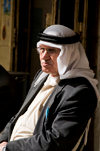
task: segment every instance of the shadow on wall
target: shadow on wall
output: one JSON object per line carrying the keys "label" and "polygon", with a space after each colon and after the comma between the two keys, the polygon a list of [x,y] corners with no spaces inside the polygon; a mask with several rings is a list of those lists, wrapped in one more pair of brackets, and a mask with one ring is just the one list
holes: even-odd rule
{"label": "shadow on wall", "polygon": [[22,74],[8,73],[0,64],[0,108],[1,106],[0,111],[0,130],[1,132],[6,125],[12,116],[14,116],[18,111],[21,105],[22,104],[27,92],[27,88],[28,84],[27,86],[28,78],[29,74]]}

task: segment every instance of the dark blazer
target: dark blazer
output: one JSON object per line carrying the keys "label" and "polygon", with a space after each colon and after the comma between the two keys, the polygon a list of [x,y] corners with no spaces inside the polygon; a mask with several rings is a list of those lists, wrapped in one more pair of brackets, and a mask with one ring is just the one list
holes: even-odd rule
{"label": "dark blazer", "polygon": [[[71,151],[74,147],[84,130],[90,117],[93,115],[96,107],[97,101],[96,95],[93,88],[89,82],[84,78],[80,77],[80,78],[65,79],[60,81],[58,85],[55,88],[53,92],[46,103],[42,111],[33,134],[32,137],[31,137],[10,142],[7,145],[7,151]],[[46,78],[43,78],[35,88],[34,86],[34,80],[33,82],[23,105],[17,115],[11,119],[9,123],[8,123],[0,137],[0,142],[5,141],[9,141],[11,133],[15,123],[19,116],[23,114],[26,110],[42,86]],[[46,111],[48,107],[49,109],[48,117],[46,117]]]}

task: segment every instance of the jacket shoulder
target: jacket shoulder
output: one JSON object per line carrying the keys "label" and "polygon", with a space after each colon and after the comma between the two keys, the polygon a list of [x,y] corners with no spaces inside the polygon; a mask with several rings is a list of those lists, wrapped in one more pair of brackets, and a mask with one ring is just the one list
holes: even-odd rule
{"label": "jacket shoulder", "polygon": [[73,97],[76,101],[77,100],[82,104],[84,105],[85,104],[89,106],[91,106],[91,107],[94,111],[97,105],[97,98],[95,90],[91,84],[86,78],[82,77],[78,77],[78,78],[65,79],[59,82],[61,83],[58,84],[63,85],[64,85],[63,88],[62,92],[63,91],[62,95],[63,93],[64,98],[68,98],[68,100],[72,99]]}
{"label": "jacket shoulder", "polygon": [[78,77],[76,78],[64,79],[60,81],[59,85],[69,86],[67,85],[69,85],[73,87],[77,87],[82,86],[90,88],[94,90],[94,89],[90,82],[88,82],[90,81],[83,77]]}

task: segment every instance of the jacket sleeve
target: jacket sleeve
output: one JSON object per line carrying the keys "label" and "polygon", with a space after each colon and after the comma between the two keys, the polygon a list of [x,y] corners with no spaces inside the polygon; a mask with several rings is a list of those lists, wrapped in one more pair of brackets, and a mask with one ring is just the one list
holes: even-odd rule
{"label": "jacket sleeve", "polygon": [[[35,133],[32,137],[24,139],[22,139],[14,141],[8,143],[7,146],[6,150],[9,151],[45,151],[53,151],[51,150],[58,151],[71,151],[74,147],[84,130],[86,126],[87,122],[92,114],[93,114],[95,106],[96,106],[96,97],[94,94],[94,92],[89,89],[85,87],[80,87],[76,89],[73,88],[69,88],[68,91],[70,89],[70,93],[68,92],[69,96],[68,94],[66,97],[66,86],[61,93],[57,94],[54,101],[57,100],[61,100],[60,102],[54,110],[54,106],[50,108],[50,112],[47,120],[45,119],[43,124],[43,128],[40,133]],[[41,122],[40,125],[42,124]]]}
{"label": "jacket sleeve", "polygon": [[12,117],[5,127],[4,129],[0,134],[0,143],[4,141],[8,142],[10,136],[11,126],[12,122],[14,118],[15,117]]}

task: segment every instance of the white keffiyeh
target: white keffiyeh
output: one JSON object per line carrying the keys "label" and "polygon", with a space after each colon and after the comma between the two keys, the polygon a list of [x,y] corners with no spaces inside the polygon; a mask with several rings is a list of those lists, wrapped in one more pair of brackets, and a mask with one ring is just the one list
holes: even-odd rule
{"label": "white keffiyeh", "polygon": [[[38,47],[42,44],[53,47],[62,49],[61,50],[60,53],[57,59],[58,71],[61,80],[62,79],[78,77],[84,77],[88,79],[94,88],[96,92],[97,96],[98,97],[99,97],[99,93],[97,89],[98,80],[94,79],[94,72],[90,69],[88,60],[84,49],[81,43],[79,42],[78,42],[71,44],[55,44],[53,43],[40,40],[37,44],[37,48]],[[45,29],[43,33],[50,35],[51,35],[59,37],[69,36],[70,37],[75,35],[75,32],[72,30],[64,26],[60,25],[52,25]]]}

